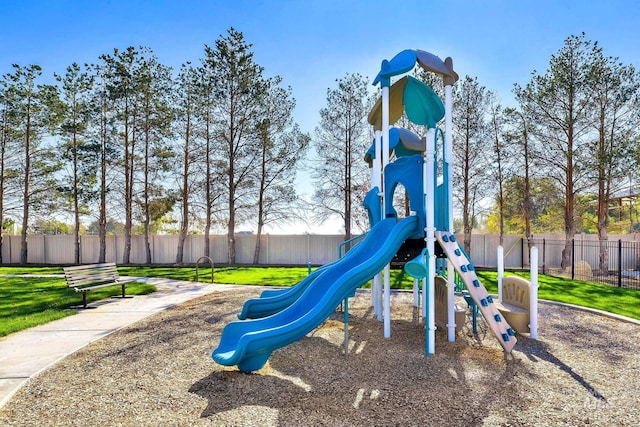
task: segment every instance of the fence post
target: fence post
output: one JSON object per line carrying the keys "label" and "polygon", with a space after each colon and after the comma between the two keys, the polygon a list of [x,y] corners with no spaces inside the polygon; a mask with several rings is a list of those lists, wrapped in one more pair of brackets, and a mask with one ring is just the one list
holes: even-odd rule
{"label": "fence post", "polygon": [[538,339],[538,290],[539,286],[538,281],[538,248],[534,246],[530,251],[530,305],[529,309],[530,313],[530,338],[534,339]]}
{"label": "fence post", "polygon": [[546,264],[546,238],[543,238],[543,248],[542,271],[543,275],[546,274],[545,268]]}
{"label": "fence post", "polygon": [[622,241],[620,238],[618,241],[618,287],[622,287]]}
{"label": "fence post", "polygon": [[575,264],[575,239],[572,238],[571,247],[571,279],[574,280],[575,278],[575,268],[574,270]]}
{"label": "fence post", "polygon": [[497,251],[497,272],[498,274],[497,278],[498,286],[498,301],[502,304],[502,285],[504,274],[504,250],[502,246],[498,246]]}
{"label": "fence post", "polygon": [[524,248],[524,238],[521,238],[521,269],[524,269],[525,264],[524,257],[525,259]]}

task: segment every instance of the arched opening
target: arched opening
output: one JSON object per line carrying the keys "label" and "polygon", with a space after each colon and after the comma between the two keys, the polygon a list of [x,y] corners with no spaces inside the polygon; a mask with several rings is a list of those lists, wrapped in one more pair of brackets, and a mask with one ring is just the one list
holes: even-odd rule
{"label": "arched opening", "polygon": [[403,184],[398,183],[394,190],[393,197],[393,207],[397,214],[399,220],[407,217],[411,215],[409,194]]}

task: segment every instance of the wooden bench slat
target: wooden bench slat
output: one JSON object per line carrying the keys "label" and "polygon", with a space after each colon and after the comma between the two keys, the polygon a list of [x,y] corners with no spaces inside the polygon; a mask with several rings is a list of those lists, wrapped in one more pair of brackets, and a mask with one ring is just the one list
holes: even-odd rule
{"label": "wooden bench slat", "polygon": [[109,287],[119,285],[119,283],[108,283],[104,284],[91,286],[87,286],[80,288],[79,286],[73,289],[77,292],[86,292],[92,290],[99,289],[105,287]]}
{"label": "wooden bench slat", "polygon": [[117,280],[117,277],[103,277],[102,278],[92,279],[86,278],[72,279],[66,281],[69,286],[76,286],[89,285],[108,282],[113,282]]}
{"label": "wooden bench slat", "polygon": [[83,270],[92,269],[96,269],[108,267],[116,268],[116,267],[115,263],[103,263],[99,264],[87,264],[83,265],[73,266],[64,267],[64,270],[67,271]]}

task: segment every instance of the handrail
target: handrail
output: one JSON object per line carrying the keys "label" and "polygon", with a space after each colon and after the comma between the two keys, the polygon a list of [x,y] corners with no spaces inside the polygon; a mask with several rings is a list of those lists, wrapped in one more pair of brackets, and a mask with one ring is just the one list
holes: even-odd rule
{"label": "handrail", "polygon": [[344,256],[343,251],[342,252],[344,246],[348,244],[357,239],[361,238],[367,234],[367,232],[363,232],[365,233],[360,234],[340,243],[338,246],[338,257],[339,259],[343,257]]}
{"label": "handrail", "polygon": [[199,277],[198,268],[200,261],[205,259],[208,260],[211,266],[211,271],[212,269],[211,276],[211,283],[214,283],[214,263],[212,259],[210,257],[206,256],[201,256],[196,262],[196,270],[195,281],[197,282],[199,281]]}

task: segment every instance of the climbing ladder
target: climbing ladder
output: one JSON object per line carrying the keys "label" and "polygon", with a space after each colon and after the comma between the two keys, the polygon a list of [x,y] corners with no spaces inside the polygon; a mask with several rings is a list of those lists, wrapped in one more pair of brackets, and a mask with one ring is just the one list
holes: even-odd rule
{"label": "climbing ladder", "polygon": [[457,243],[454,235],[448,232],[440,231],[436,231],[435,236],[452,264],[464,282],[470,295],[483,315],[487,323],[506,353],[510,353],[517,341],[513,330],[504,319],[493,302],[493,298],[488,293],[484,287],[480,282],[474,270],[474,266]]}

